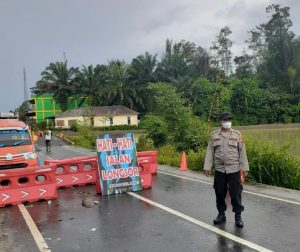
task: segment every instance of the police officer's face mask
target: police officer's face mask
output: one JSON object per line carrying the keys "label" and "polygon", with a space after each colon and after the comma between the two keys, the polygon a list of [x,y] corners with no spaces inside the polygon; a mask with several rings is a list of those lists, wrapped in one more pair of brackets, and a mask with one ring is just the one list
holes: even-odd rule
{"label": "police officer's face mask", "polygon": [[230,129],[232,125],[232,122],[231,121],[227,121],[225,122],[221,122],[223,128],[226,129]]}

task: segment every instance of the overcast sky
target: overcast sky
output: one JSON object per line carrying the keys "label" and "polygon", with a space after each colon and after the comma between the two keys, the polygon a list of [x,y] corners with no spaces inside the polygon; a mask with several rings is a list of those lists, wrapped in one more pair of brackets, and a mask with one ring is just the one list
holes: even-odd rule
{"label": "overcast sky", "polygon": [[293,24],[293,30],[298,37],[300,33],[300,0],[281,0],[277,1],[259,0],[138,0],[0,0],[0,112],[12,111],[24,101],[24,94],[23,68],[26,68],[28,90],[41,78],[40,74],[50,62],[61,61],[65,51],[69,66],[79,66],[93,64],[105,64],[112,59],[122,59],[128,62],[133,58],[147,51],[151,53],[158,53],[160,57],[164,50],[165,40],[170,37],[173,41],[186,40],[191,41],[205,48],[209,47],[222,27],[228,25],[232,31],[233,49],[234,55],[240,54],[245,45],[248,31],[267,19],[265,11],[266,6],[272,3],[279,3],[283,6],[291,7],[290,13]]}

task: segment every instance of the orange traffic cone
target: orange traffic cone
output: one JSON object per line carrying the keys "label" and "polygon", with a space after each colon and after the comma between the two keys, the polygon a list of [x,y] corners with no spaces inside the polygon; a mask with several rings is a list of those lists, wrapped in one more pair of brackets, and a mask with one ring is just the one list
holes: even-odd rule
{"label": "orange traffic cone", "polygon": [[183,171],[187,171],[187,164],[186,157],[186,153],[183,151],[181,159],[180,170]]}

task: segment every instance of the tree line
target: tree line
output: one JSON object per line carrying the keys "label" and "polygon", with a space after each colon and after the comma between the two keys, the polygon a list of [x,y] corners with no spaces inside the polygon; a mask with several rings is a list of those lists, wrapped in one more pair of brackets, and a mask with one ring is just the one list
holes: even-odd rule
{"label": "tree line", "polygon": [[[67,61],[50,63],[41,74],[41,78],[32,89],[33,93],[39,95],[46,93],[52,93],[61,106],[63,110],[67,109],[67,98],[73,94],[78,93],[85,95],[90,106],[121,105],[134,109],[142,114],[157,113],[157,96],[166,97],[166,93],[175,91],[181,98],[185,107],[189,108],[194,115],[206,121],[216,121],[220,112],[224,110],[230,110],[234,115],[239,124],[253,124],[283,122],[300,122],[300,105],[299,101],[300,81],[300,39],[291,31],[292,23],[289,12],[290,8],[275,4],[271,4],[266,9],[268,20],[249,31],[244,51],[241,55],[233,57],[232,48],[233,42],[230,38],[232,32],[228,25],[222,28],[208,50],[192,42],[183,40],[176,43],[167,38],[164,53],[159,60],[157,54],[153,55],[147,52],[134,58],[130,63],[119,60],[113,60],[107,64],[103,64],[78,67],[69,67]],[[168,101],[172,106],[172,102],[162,98],[168,107]],[[155,83],[164,83],[167,85],[155,85]]]}

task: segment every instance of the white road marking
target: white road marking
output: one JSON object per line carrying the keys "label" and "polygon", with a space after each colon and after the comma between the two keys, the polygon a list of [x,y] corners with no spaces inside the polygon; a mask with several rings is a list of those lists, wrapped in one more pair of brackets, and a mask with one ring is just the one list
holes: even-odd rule
{"label": "white road marking", "polygon": [[20,211],[23,216],[24,219],[27,224],[30,231],[37,245],[40,252],[51,252],[51,251],[44,239],[37,227],[29,213],[23,204],[19,204],[21,205],[18,205]]}
{"label": "white road marking", "polygon": [[203,228],[211,231],[222,236],[248,247],[261,252],[272,252],[272,250],[270,250],[261,246],[246,240],[239,237],[226,232],[215,227],[198,220],[182,213],[170,208],[158,203],[141,196],[137,194],[132,192],[128,192],[128,194],[141,200],[159,208],[165,211],[175,215],[179,217],[197,225]]}
{"label": "white road marking", "polygon": [[[300,205],[300,202],[289,200],[284,199],[276,197],[266,195],[249,191],[247,190],[243,190],[243,192],[249,194],[262,197],[267,198],[284,202],[297,205]],[[163,174],[167,175],[172,176],[189,180],[206,184],[211,185],[213,185],[213,183],[201,180],[191,178],[183,176],[173,174],[165,172],[159,171],[157,172]]]}
{"label": "white road marking", "polygon": [[182,178],[193,181],[202,183],[210,185],[214,184],[213,183],[201,180],[191,178],[183,176],[173,174],[165,172],[159,171],[157,172],[159,173],[167,175],[176,177],[181,178]]}
{"label": "white road marking", "polygon": [[298,205],[300,205],[300,202],[289,200],[284,199],[271,196],[261,194],[252,192],[245,190],[243,192],[253,195],[262,197],[276,200],[284,202],[293,204]]}

